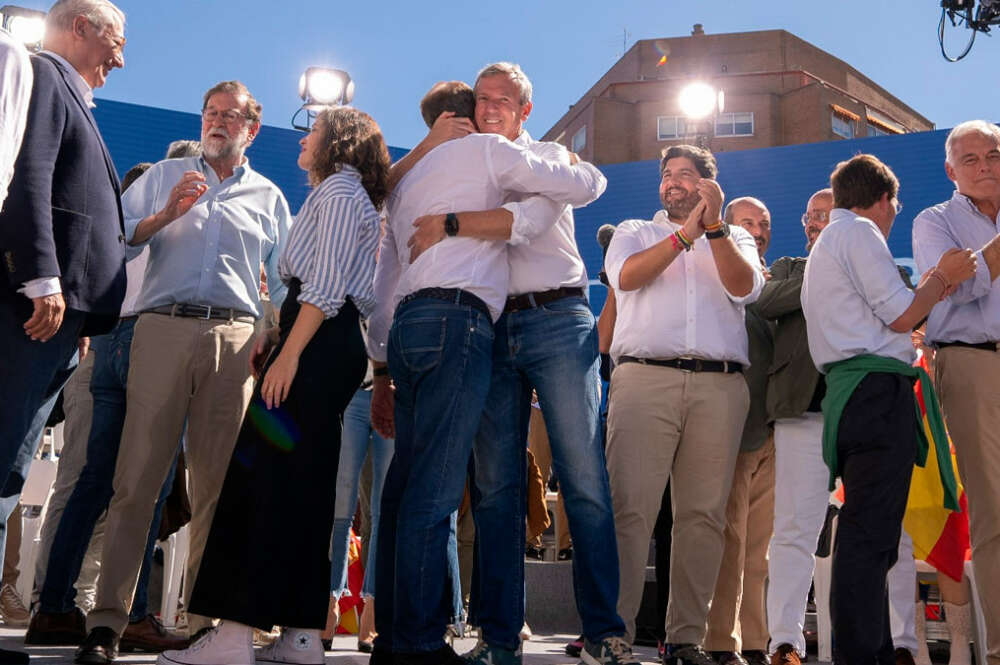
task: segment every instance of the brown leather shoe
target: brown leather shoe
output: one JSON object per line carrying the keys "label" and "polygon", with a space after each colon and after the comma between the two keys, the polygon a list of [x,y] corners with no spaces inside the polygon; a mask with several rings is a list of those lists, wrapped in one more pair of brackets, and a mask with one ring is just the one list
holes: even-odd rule
{"label": "brown leather shoe", "polygon": [[147,615],[142,620],[128,624],[121,636],[119,646],[121,652],[135,651],[157,653],[167,650],[182,650],[187,648],[189,644],[188,638],[172,634],[165,629],[158,619],[151,615]]}
{"label": "brown leather shoe", "polygon": [[79,608],[75,608],[71,611],[63,613],[37,612],[31,619],[23,641],[27,645],[64,646],[75,646],[81,644],[87,636],[85,616]]}
{"label": "brown leather shoe", "polygon": [[771,656],[771,665],[801,665],[801,660],[794,646],[785,643],[778,646],[774,653]]}
{"label": "brown leather shoe", "polygon": [[894,653],[896,665],[916,665],[912,654],[907,648],[896,648]]}

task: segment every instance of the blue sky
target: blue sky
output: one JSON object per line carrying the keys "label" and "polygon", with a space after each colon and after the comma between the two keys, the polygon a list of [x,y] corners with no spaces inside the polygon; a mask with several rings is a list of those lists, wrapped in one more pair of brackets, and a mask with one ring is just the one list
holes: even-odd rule
{"label": "blue sky", "polygon": [[[186,111],[198,111],[202,92],[220,79],[241,78],[264,105],[264,124],[287,127],[298,105],[297,80],[308,65],[334,66],[351,72],[357,88],[354,105],[374,115],[391,145],[410,147],[426,132],[417,109],[420,97],[436,81],[448,78],[472,81],[477,70],[489,61],[510,60],[520,63],[535,84],[534,109],[526,127],[540,137],[623,53],[623,38],[628,48],[639,39],[684,36],[697,21],[710,33],[783,28],[845,60],[944,129],[973,116],[1000,120],[999,38],[980,36],[970,56],[955,65],[942,60],[937,41],[940,0],[858,0],[778,2],[771,0],[697,0],[683,4],[670,0],[621,0],[613,2],[579,2],[552,0],[518,3],[437,2],[305,0],[120,0],[117,4],[127,13],[126,69],[115,71],[97,97]],[[10,0],[13,4],[45,10],[52,4],[47,0]],[[949,32],[953,50],[964,44],[968,30]]]}

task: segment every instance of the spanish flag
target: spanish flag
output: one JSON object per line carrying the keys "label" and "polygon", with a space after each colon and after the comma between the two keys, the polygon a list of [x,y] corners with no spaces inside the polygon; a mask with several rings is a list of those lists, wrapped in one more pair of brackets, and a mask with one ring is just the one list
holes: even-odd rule
{"label": "spanish flag", "polygon": [[[915,558],[924,560],[939,571],[958,581],[962,578],[964,562],[970,557],[969,529],[966,494],[959,475],[953,445],[950,458],[957,484],[960,512],[947,510],[944,506],[945,491],[941,479],[937,456],[928,454],[925,467],[914,466],[906,512],[904,518],[904,527],[913,540]],[[931,436],[921,383],[917,381],[914,388],[921,413],[923,425],[930,440]],[[921,356],[918,363],[927,371],[928,367],[925,357]]]}
{"label": "spanish flag", "polygon": [[360,618],[364,605],[364,601],[361,594],[364,572],[361,556],[361,541],[352,528],[350,535],[348,550],[348,576],[347,585],[350,595],[346,593],[342,595],[339,601],[339,606],[341,618],[336,633],[341,634],[355,634],[359,633]]}

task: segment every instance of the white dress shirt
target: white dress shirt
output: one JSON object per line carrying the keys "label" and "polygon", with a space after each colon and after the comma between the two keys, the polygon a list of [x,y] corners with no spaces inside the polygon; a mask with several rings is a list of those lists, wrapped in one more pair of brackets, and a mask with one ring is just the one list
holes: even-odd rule
{"label": "white dress shirt", "polygon": [[980,249],[997,236],[997,220],[991,219],[978,210],[969,198],[955,190],[950,200],[924,210],[914,220],[912,232],[912,245],[918,270],[922,274],[934,266],[946,250],[970,248],[976,250],[977,269],[974,277],[960,284],[953,294],[933,308],[928,319],[926,337],[928,344],[959,341],[970,343],[997,342],[1000,338],[1000,289],[994,287],[989,267]]}
{"label": "white dress shirt", "polygon": [[15,162],[18,155],[25,127],[33,79],[33,74],[27,50],[5,31],[0,29],[0,111],[0,208],[5,200],[10,182],[13,176]]}
{"label": "white dress shirt", "polygon": [[448,237],[429,248],[410,265],[408,242],[413,232],[413,220],[424,215],[500,208],[508,191],[543,194],[554,200],[584,206],[603,192],[604,176],[590,164],[582,163],[575,166],[543,160],[526,149],[494,134],[473,134],[463,138],[449,141],[433,149],[416,164],[395,187],[387,202],[388,219],[381,244],[374,282],[376,309],[369,321],[368,350],[374,360],[385,361],[389,329],[395,307],[404,296],[425,288],[456,288],[465,290],[484,300],[495,322],[499,317],[508,293],[508,268],[505,243],[465,237]]}
{"label": "white dress shirt", "polygon": [[[95,108],[93,90],[75,67],[68,61],[60,55],[54,52],[46,50],[43,53],[60,62],[70,73],[69,81],[76,89],[90,108]],[[36,298],[61,293],[61,285],[58,277],[41,277],[25,282],[24,286],[18,291],[29,298]]]}
{"label": "white dress shirt", "polygon": [[140,253],[126,262],[126,291],[120,312],[122,318],[139,314],[137,303],[140,294],[149,257],[149,247],[143,247]]}
{"label": "white dress shirt", "polygon": [[[509,295],[515,295],[552,290],[564,287],[580,287],[586,290],[588,277],[575,240],[575,228],[572,206],[555,202],[546,197],[536,196],[526,199],[523,194],[513,193],[507,199],[510,203],[503,205],[516,214],[507,253],[510,272]],[[527,131],[523,131],[514,143],[525,147],[543,159],[569,164],[569,152],[559,143],[534,141]],[[601,193],[606,188],[606,181],[602,176]]]}
{"label": "white dress shirt", "polygon": [[667,213],[661,209],[652,220],[626,220],[618,225],[606,256],[605,267],[610,284],[614,288],[618,311],[610,353],[615,362],[623,355],[651,359],[695,358],[709,360],[737,362],[749,367],[748,340],[745,324],[745,305],[756,301],[763,287],[764,280],[754,238],[740,226],[730,226],[731,237],[742,255],[754,269],[752,290],[742,298],[729,293],[722,284],[709,241],[703,236],[697,239],[692,250],[678,255],[663,272],[642,288],[626,291],[620,290],[620,273],[627,259],[667,238],[682,226],[669,220]]}
{"label": "white dress shirt", "polygon": [[829,224],[820,235],[808,258],[801,293],[801,300],[806,321],[809,349],[815,365],[824,374],[826,366],[834,362],[865,354],[894,358],[910,364],[916,359],[909,332],[899,333],[890,330],[889,325],[901,316],[913,301],[914,295],[903,281],[882,233],[875,223],[848,210],[838,208],[831,211]]}

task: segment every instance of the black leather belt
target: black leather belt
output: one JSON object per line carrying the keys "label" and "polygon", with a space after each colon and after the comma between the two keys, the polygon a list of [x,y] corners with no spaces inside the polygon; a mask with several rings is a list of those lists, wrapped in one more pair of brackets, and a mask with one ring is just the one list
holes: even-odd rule
{"label": "black leather belt", "polygon": [[225,320],[254,323],[256,317],[250,313],[230,308],[226,308],[178,303],[144,310],[148,313],[153,313],[177,317]]}
{"label": "black leather belt", "polygon": [[546,291],[529,293],[513,296],[509,296],[506,301],[504,312],[513,312],[540,307],[557,300],[569,297],[583,297],[584,293],[583,289],[579,287],[560,287],[560,288]]}
{"label": "black leather belt", "polygon": [[453,288],[441,288],[434,287],[428,288],[420,289],[405,296],[400,300],[400,305],[418,298],[430,298],[475,308],[488,316],[491,316],[489,309],[485,302],[477,296],[465,290]]}
{"label": "black leather belt", "polygon": [[696,372],[709,372],[740,373],[744,370],[742,364],[736,362],[704,360],[692,358],[658,359],[637,358],[630,356],[621,356],[617,364],[634,363],[663,367],[667,367]]}
{"label": "black leather belt", "polygon": [[941,342],[937,344],[938,348],[955,347],[971,348],[981,350],[993,352],[998,351],[998,342],[969,343],[960,341],[953,341],[951,342]]}

